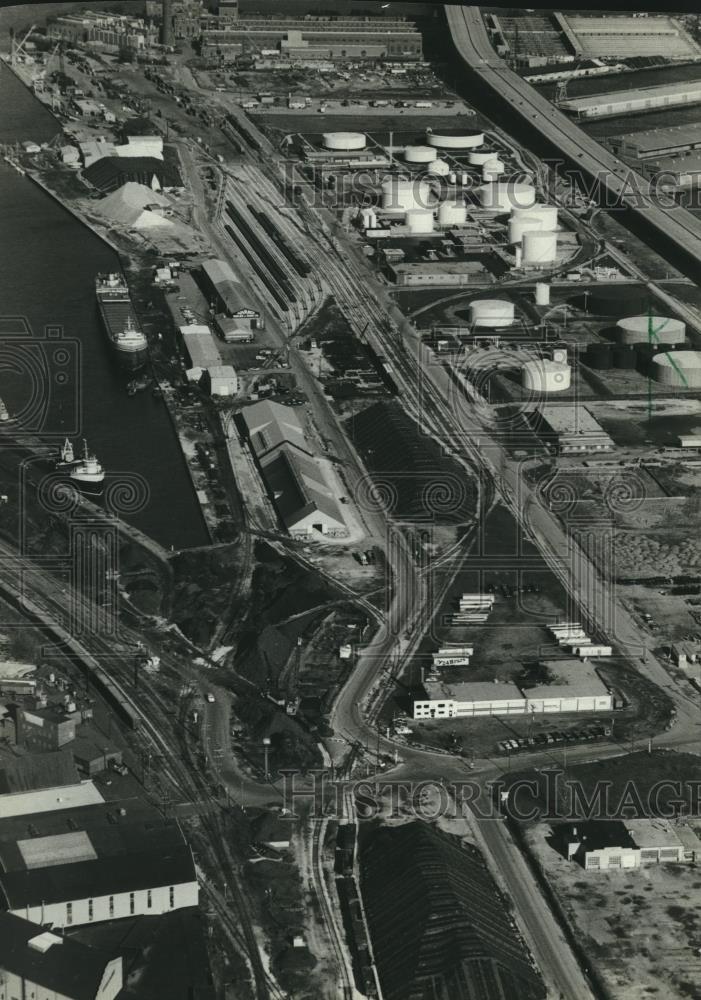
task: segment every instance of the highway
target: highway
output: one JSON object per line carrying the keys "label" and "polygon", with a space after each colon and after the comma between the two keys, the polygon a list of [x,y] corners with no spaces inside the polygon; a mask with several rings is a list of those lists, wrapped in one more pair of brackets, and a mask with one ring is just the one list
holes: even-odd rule
{"label": "highway", "polygon": [[512,112],[518,115],[531,127],[539,142],[546,141],[587,176],[601,185],[607,193],[607,205],[621,205],[629,209],[668,246],[673,246],[683,253],[692,278],[699,277],[701,255],[701,221],[679,205],[665,205],[656,197],[653,185],[594,139],[590,138],[569,118],[508,67],[494,52],[479,7],[445,6],[446,18],[455,48],[471,72]]}

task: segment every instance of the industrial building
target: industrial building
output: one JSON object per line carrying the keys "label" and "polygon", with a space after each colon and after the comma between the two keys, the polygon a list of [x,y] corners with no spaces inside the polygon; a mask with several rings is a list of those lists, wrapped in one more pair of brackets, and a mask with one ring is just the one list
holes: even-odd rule
{"label": "industrial building", "polygon": [[213,308],[218,312],[222,312],[235,321],[237,329],[250,331],[256,329],[260,324],[261,317],[259,312],[251,307],[244,289],[230,265],[226,262],[218,259],[210,259],[202,262],[201,269],[206,293],[209,297]]}
{"label": "industrial building", "polygon": [[274,501],[281,519],[292,537],[313,537],[315,533],[333,537],[344,537],[348,532],[339,504],[327,481],[327,477],[320,463],[310,450],[304,430],[293,408],[270,401],[262,401],[244,409],[241,416],[245,426],[250,446],[257,460],[262,476]]}
{"label": "industrial building", "polygon": [[416,820],[398,825],[372,825],[360,842],[360,886],[383,998],[389,1000],[543,1000],[548,992],[521,938],[507,902],[499,890],[480,851],[474,845],[442,831],[437,824]]}
{"label": "industrial building", "polygon": [[484,263],[478,260],[462,260],[448,261],[442,260],[428,263],[420,262],[410,262],[388,263],[387,272],[398,287],[459,287],[468,286],[480,281],[491,280],[490,274]]}
{"label": "industrial building", "polygon": [[249,15],[218,24],[217,28],[204,30],[202,34],[202,54],[204,58],[219,57],[229,61],[242,54],[260,53],[266,50],[277,50],[280,58],[291,61],[385,60],[417,61],[422,58],[422,37],[413,22],[401,18],[359,17],[328,17],[309,15],[304,17],[266,16]]}
{"label": "industrial building", "polygon": [[567,38],[572,41],[576,55],[607,58],[626,58],[633,54],[637,56],[660,56],[672,60],[693,60],[701,56],[701,50],[677,19],[669,16],[648,16],[638,17],[620,14],[607,14],[603,16],[567,14],[558,15],[561,25],[568,30]]}
{"label": "industrial building", "polygon": [[542,439],[561,455],[611,451],[615,444],[588,409],[575,402],[553,404],[547,403],[530,412],[529,420]]}
{"label": "industrial building", "polygon": [[70,13],[60,15],[47,24],[47,37],[51,40],[61,40],[107,52],[119,52],[124,50],[139,51],[152,47],[159,41],[156,28],[146,23],[143,19],[125,15],[89,11]]}
{"label": "industrial building", "polygon": [[682,125],[664,127],[615,136],[605,140],[613,152],[622,157],[637,160],[651,160],[679,155],[701,148],[701,123],[689,123]]}
{"label": "industrial building", "polygon": [[635,869],[651,864],[694,862],[701,854],[701,844],[690,826],[671,823],[663,819],[593,820],[555,826],[554,839],[568,860],[575,860],[587,871]]}
{"label": "industrial building", "polygon": [[450,684],[441,681],[426,679],[423,686],[429,698],[415,698],[413,705],[413,718],[418,719],[579,712],[612,711],[613,697],[591,664],[573,660],[544,661],[553,677],[552,683],[522,690],[514,683],[476,682],[462,682]]}
{"label": "industrial building", "polygon": [[180,191],[184,188],[182,178],[174,163],[162,160],[154,156],[124,156],[111,154],[92,161],[83,173],[84,178],[96,188],[104,192],[112,192],[130,182],[147,186],[155,191]]}
{"label": "industrial building", "polygon": [[[63,928],[139,915],[155,915],[198,904],[198,885],[192,854],[177,823],[163,818],[159,811],[140,799],[105,802],[100,795],[87,804],[74,804],[87,796],[77,790],[85,788],[98,792],[90,781],[82,785],[44,789],[39,792],[0,796],[0,907],[37,924]],[[19,816],[13,803],[3,811],[4,799],[14,800],[25,799]],[[31,799],[31,813],[25,812]]]}
{"label": "industrial building", "polygon": [[38,928],[35,923],[6,912],[0,912],[0,1000],[31,1000],[113,1000],[122,990],[124,983],[122,956],[108,958],[105,954],[74,939]]}
{"label": "industrial building", "polygon": [[580,118],[594,118],[621,115],[696,104],[701,102],[701,82],[686,81],[682,83],[672,83],[626,91],[612,92],[567,99],[561,102],[560,107]]}
{"label": "industrial building", "polygon": [[207,368],[220,366],[223,362],[217,343],[210,328],[205,324],[192,323],[180,326],[179,331],[181,338],[189,359],[189,367],[187,371],[187,378],[192,381],[198,381]]}

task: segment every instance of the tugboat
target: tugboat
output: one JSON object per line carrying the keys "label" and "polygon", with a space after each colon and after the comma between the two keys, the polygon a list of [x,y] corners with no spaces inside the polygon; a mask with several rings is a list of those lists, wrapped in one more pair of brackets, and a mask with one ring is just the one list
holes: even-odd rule
{"label": "tugboat", "polygon": [[83,440],[83,456],[71,469],[69,475],[72,483],[85,492],[101,494],[105,477],[105,471],[95,455],[89,452],[87,442]]}
{"label": "tugboat", "polygon": [[57,469],[67,468],[71,468],[79,461],[75,456],[73,446],[70,440],[67,437],[59,450],[59,454],[56,460],[56,465]]}

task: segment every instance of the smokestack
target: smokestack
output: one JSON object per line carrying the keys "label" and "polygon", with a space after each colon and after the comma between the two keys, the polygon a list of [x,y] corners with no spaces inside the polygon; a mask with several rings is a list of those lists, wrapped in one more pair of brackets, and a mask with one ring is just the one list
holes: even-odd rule
{"label": "smokestack", "polygon": [[173,46],[173,27],[172,4],[172,0],[162,0],[162,20],[161,41],[164,46]]}

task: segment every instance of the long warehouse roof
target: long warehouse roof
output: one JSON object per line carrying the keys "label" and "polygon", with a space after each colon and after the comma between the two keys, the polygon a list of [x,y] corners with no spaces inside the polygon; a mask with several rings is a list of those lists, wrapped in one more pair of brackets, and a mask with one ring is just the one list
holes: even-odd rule
{"label": "long warehouse roof", "polygon": [[563,100],[563,106],[575,110],[579,110],[606,105],[624,105],[632,101],[636,101],[686,95],[692,96],[701,94],[701,81],[695,82],[686,81],[681,83],[673,83],[615,92],[607,92]]}
{"label": "long warehouse roof", "polygon": [[701,142],[701,122],[633,132],[621,135],[618,139],[627,147],[634,147],[640,156],[669,148],[689,146]]}

